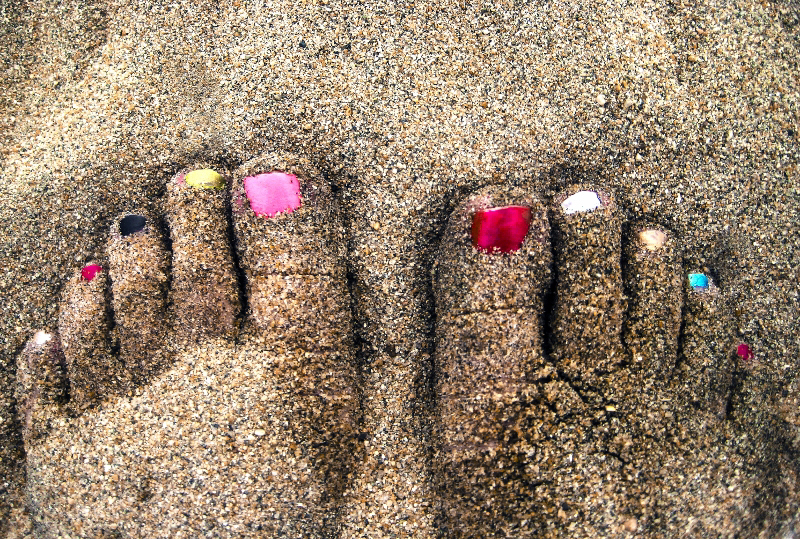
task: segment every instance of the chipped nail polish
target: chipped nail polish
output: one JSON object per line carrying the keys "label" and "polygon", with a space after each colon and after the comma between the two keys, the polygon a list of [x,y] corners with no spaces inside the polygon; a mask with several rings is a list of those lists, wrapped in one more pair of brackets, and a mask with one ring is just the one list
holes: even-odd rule
{"label": "chipped nail polish", "polygon": [[508,206],[478,211],[474,214],[471,230],[472,243],[475,248],[485,252],[493,254],[514,252],[520,248],[529,230],[531,215],[530,207],[523,206]]}
{"label": "chipped nail polish", "polygon": [[589,212],[594,210],[603,206],[601,201],[597,192],[591,191],[580,191],[565,199],[561,204],[561,208],[565,215],[581,212]]}
{"label": "chipped nail polish", "polygon": [[709,281],[707,276],[701,273],[690,273],[688,277],[690,286],[695,290],[706,290],[709,286]]}
{"label": "chipped nail polish", "polygon": [[737,353],[742,360],[747,361],[751,360],[755,358],[754,354],[748,345],[744,343],[740,343],[737,348]]}
{"label": "chipped nail polish", "polygon": [[87,281],[92,281],[96,276],[99,273],[104,269],[100,266],[95,264],[91,264],[82,268],[81,273],[82,278]]}
{"label": "chipped nail polish", "polygon": [[280,213],[291,213],[301,206],[300,184],[296,176],[278,171],[267,173],[245,178],[243,182],[246,195],[250,203],[251,208],[257,216],[272,217]]}
{"label": "chipped nail polish", "polygon": [[128,215],[122,219],[119,224],[119,229],[122,236],[125,237],[140,231],[144,229],[146,225],[146,217],[139,215]]}
{"label": "chipped nail polish", "polygon": [[189,172],[184,178],[186,184],[193,188],[206,189],[221,189],[225,187],[225,183],[221,175],[215,171],[210,169],[200,169]]}
{"label": "chipped nail polish", "polygon": [[660,230],[654,229],[647,229],[639,232],[639,240],[648,251],[655,251],[661,248],[666,241],[666,234]]}

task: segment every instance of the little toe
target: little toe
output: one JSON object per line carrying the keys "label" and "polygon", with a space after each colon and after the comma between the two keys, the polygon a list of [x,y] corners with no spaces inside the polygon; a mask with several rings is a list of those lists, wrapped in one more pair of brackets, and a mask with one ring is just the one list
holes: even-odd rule
{"label": "little toe", "polygon": [[107,250],[112,293],[112,302],[119,345],[119,356],[132,378],[137,383],[150,378],[161,370],[166,364],[166,352],[163,347],[166,325],[167,288],[169,277],[169,255],[155,221],[148,214],[128,213],[121,216],[111,228]]}
{"label": "little toe", "polygon": [[548,426],[558,422],[553,417],[563,409],[568,414],[581,405],[578,397],[558,382],[555,371],[545,360],[542,349],[543,294],[550,286],[552,257],[546,207],[533,195],[523,190],[491,187],[469,198],[452,214],[441,241],[433,277],[437,319],[435,364],[437,403],[435,434],[438,449],[434,458],[447,529],[456,537],[490,537],[499,528],[521,537],[538,525],[532,507],[537,501],[536,485],[543,479],[528,472],[537,468],[538,456],[547,453]]}
{"label": "little toe", "polygon": [[53,420],[63,415],[65,411],[64,407],[67,397],[67,381],[65,360],[58,337],[40,330],[30,340],[17,360],[15,397],[17,404],[17,416],[22,429],[23,439],[27,449],[48,433]]}
{"label": "little toe", "polygon": [[195,341],[203,338],[220,337],[232,340],[235,336],[240,308],[238,284],[229,235],[227,181],[214,170],[199,167],[193,170],[180,172],[167,184],[168,206],[167,215],[172,243],[171,288],[173,330],[178,342]]}
{"label": "little toe", "polygon": [[107,272],[100,264],[92,263],[87,265],[71,279],[67,285],[59,315],[58,328],[69,380],[69,402],[74,413],[79,413],[103,396],[123,393],[129,385],[129,373],[110,350],[109,280]]}
{"label": "little toe", "polygon": [[563,192],[554,199],[551,211],[554,217],[554,228],[556,263],[556,300],[551,322],[553,355],[560,368],[573,380],[591,381],[595,373],[609,373],[623,360],[621,337],[624,309],[621,270],[621,226],[616,204],[611,193],[599,189],[577,185]]}
{"label": "little toe", "polygon": [[686,292],[684,328],[682,338],[682,347],[674,380],[686,401],[696,409],[713,418],[723,418],[726,413],[733,375],[733,338],[731,319],[725,304],[723,295],[710,276],[700,272],[689,273],[685,283]]}
{"label": "little toe", "polygon": [[676,240],[672,233],[660,227],[641,224],[630,228],[625,248],[624,265],[625,284],[629,301],[627,317],[624,328],[624,340],[630,355],[633,369],[639,373],[639,380],[648,384],[662,385],[670,377],[677,358],[683,300],[681,263]]}

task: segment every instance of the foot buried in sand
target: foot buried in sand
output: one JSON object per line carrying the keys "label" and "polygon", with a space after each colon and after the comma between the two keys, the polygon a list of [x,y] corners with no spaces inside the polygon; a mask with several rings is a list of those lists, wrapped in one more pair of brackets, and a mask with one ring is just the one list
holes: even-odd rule
{"label": "foot buried in sand", "polygon": [[[37,333],[19,358],[17,396],[27,452],[29,508],[39,537],[125,535],[168,538],[177,532],[204,535],[217,527],[219,533],[242,536],[320,537],[334,525],[347,478],[358,456],[359,405],[356,397],[351,315],[344,266],[344,234],[338,205],[320,173],[299,157],[277,154],[247,163],[233,173],[230,191],[226,178],[205,164],[177,174],[167,185],[170,250],[155,217],[143,212],[123,213],[111,228],[106,261],[88,263],[68,284],[60,311],[58,334]],[[238,279],[241,270],[246,294],[241,297]],[[208,515],[225,515],[223,520],[208,521]],[[228,231],[235,233],[236,255]]]}
{"label": "foot buried in sand", "polygon": [[[596,454],[639,454],[638,458],[649,458],[649,450],[630,442],[622,452],[615,444],[620,436],[635,436],[655,401],[681,411],[690,403],[718,418],[730,387],[731,375],[727,320],[715,302],[716,293],[699,292],[694,283],[685,289],[677,241],[669,230],[647,223],[630,225],[625,233],[612,193],[589,186],[576,186],[559,194],[548,207],[534,193],[518,188],[490,187],[469,197],[451,215],[435,262],[437,422],[435,463],[446,531],[452,537],[538,537],[580,523],[585,532],[611,512],[629,511],[623,485],[617,498],[611,492],[595,500],[580,494],[597,477],[611,478],[614,472]],[[575,461],[579,461],[586,483],[576,490]],[[587,424],[605,425],[608,416],[615,417],[613,426],[587,432]],[[628,513],[624,525],[636,527],[639,515]],[[564,507],[583,507],[584,517],[564,511]],[[545,310],[545,297],[552,294],[554,303],[550,312]],[[690,308],[682,316],[685,294]],[[619,432],[617,439],[601,432]],[[720,346],[706,347],[711,340]]]}
{"label": "foot buried in sand", "polygon": [[[320,537],[336,526],[337,511],[355,463],[362,458],[352,324],[345,268],[346,240],[337,203],[321,174],[307,162],[291,155],[269,155],[242,165],[227,179],[205,165],[177,174],[167,185],[170,250],[154,217],[141,212],[122,214],[111,228],[107,260],[86,265],[67,286],[56,335],[37,333],[19,358],[17,396],[28,458],[30,511],[42,536],[127,533],[143,537],[167,537],[177,531],[207,533],[216,526],[231,526],[228,535]],[[434,268],[436,351],[435,470],[446,532],[455,537],[534,537],[578,523],[586,530],[606,527],[605,514],[623,515],[625,530],[635,529],[647,519],[625,503],[625,478],[596,455],[618,455],[621,460],[649,459],[647,446],[628,440],[647,430],[647,410],[657,405],[703,411],[704,422],[723,418],[731,381],[728,329],[716,285],[702,273],[684,274],[677,241],[671,231],[649,222],[623,226],[612,192],[576,185],[546,203],[524,188],[490,187],[469,197],[451,214]],[[619,490],[588,499],[581,489],[610,476]],[[207,516],[225,514],[225,524],[208,522]],[[582,507],[583,516],[564,507]]]}

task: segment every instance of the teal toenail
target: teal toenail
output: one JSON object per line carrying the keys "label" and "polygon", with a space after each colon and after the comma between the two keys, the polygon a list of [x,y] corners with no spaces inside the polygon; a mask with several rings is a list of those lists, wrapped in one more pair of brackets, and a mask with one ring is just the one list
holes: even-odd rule
{"label": "teal toenail", "polygon": [[707,276],[701,273],[690,273],[688,277],[689,277],[689,283],[692,288],[696,290],[700,289],[704,289],[708,288],[709,284]]}

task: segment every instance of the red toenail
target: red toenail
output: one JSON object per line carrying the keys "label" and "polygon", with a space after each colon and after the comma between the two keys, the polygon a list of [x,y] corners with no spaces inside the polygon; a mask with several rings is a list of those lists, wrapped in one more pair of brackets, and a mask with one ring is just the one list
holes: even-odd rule
{"label": "red toenail", "polygon": [[92,281],[96,276],[96,275],[102,271],[102,267],[96,264],[92,264],[84,267],[81,271],[81,275],[84,280],[88,281]]}
{"label": "red toenail", "polygon": [[750,348],[747,344],[742,343],[737,346],[737,353],[742,360],[747,361],[751,360],[755,358],[754,354]]}
{"label": "red toenail", "polygon": [[301,206],[300,186],[296,175],[276,171],[245,178],[243,183],[246,195],[249,200],[251,208],[257,216],[272,217],[282,212],[290,213]]}
{"label": "red toenail", "polygon": [[527,234],[530,226],[531,212],[529,207],[521,206],[509,206],[479,211],[474,214],[471,231],[472,243],[475,248],[488,253],[506,253],[515,251],[519,249]]}

